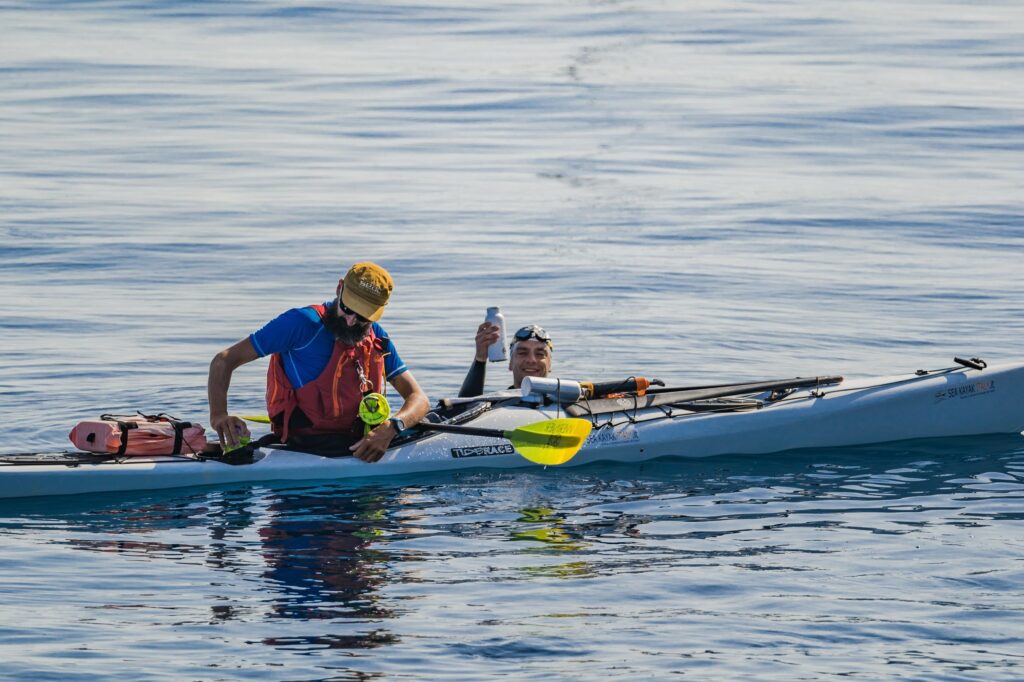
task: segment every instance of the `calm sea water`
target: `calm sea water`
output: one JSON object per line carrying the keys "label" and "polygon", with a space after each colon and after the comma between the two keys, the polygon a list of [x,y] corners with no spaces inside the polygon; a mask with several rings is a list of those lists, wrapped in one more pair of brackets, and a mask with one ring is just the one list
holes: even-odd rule
{"label": "calm sea water", "polygon": [[[679,383],[831,373],[855,376],[946,366],[956,353],[997,362],[1024,358],[1024,165],[1024,17],[1017,2],[614,1],[450,3],[124,2],[0,2],[0,452],[62,449],[73,422],[107,411],[160,410],[205,421],[205,374],[210,357],[288,307],[326,300],[350,262],[372,258],[392,270],[398,286],[384,322],[422,386],[435,398],[454,393],[472,356],[472,333],[489,305],[501,305],[512,327],[539,322],[555,336],[557,374],[586,380],[644,374]],[[1023,440],[998,437],[771,456],[436,477],[371,485],[254,486],[0,505],[0,674],[13,679],[574,679],[690,676],[699,679],[1019,679],[1024,675]],[[239,370],[231,388],[236,413],[261,411],[264,367]],[[502,387],[508,375],[492,366],[490,386]]]}

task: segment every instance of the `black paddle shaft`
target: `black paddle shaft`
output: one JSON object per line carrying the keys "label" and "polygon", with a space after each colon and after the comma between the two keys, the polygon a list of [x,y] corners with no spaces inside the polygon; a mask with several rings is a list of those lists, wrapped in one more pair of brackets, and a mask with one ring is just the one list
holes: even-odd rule
{"label": "black paddle shaft", "polygon": [[417,424],[417,427],[430,431],[434,431],[455,433],[485,437],[500,438],[506,438],[505,431],[500,429],[496,429],[436,423],[424,421]]}
{"label": "black paddle shaft", "polygon": [[772,390],[784,390],[792,388],[801,388],[839,384],[843,381],[843,376],[818,376],[805,378],[801,377],[783,380],[686,387],[672,387],[649,389],[647,394],[679,393],[686,392],[685,399],[706,399],[762,392]]}

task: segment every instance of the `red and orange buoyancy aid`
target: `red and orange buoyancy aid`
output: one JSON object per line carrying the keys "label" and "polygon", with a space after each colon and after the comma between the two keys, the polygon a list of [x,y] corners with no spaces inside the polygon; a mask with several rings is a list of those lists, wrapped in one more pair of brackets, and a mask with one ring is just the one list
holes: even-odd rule
{"label": "red and orange buoyancy aid", "polygon": [[[371,327],[364,339],[354,346],[335,341],[333,352],[321,374],[295,391],[285,372],[279,354],[272,354],[268,368],[266,402],[273,432],[285,444],[291,434],[355,433],[360,423],[358,419],[358,407],[363,394],[370,392],[380,392],[383,385],[384,368],[383,339],[378,339]],[[322,319],[326,313],[326,306],[320,304],[311,306]]]}

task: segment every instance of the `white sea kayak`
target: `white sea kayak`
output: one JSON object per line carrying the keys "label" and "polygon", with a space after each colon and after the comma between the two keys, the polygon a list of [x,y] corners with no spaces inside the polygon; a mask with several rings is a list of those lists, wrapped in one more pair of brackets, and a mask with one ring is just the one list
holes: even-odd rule
{"label": "white sea kayak", "polygon": [[[692,458],[729,454],[765,454],[797,449],[852,446],[900,440],[1021,432],[1024,428],[1024,363],[987,367],[979,361],[971,364],[904,375],[846,380],[835,376],[792,380],[670,389],[565,403],[501,396],[438,411],[438,419],[467,426],[506,430],[548,419],[575,417],[592,421],[593,429],[579,453],[563,467],[603,461],[632,463],[666,456]],[[0,455],[0,499],[277,481],[364,479],[480,468],[507,469],[536,466],[519,455],[509,440],[474,435],[415,431],[395,444],[378,463],[366,463],[350,457],[331,458],[270,446],[254,449],[250,462],[229,464],[215,458],[137,457],[103,460],[80,453]]]}

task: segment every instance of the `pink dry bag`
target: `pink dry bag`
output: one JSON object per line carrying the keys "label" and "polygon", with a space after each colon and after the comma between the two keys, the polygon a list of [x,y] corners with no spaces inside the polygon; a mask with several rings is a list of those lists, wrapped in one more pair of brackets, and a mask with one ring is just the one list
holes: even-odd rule
{"label": "pink dry bag", "polygon": [[68,435],[75,447],[85,451],[123,456],[201,454],[206,446],[205,430],[202,425],[176,419],[165,414],[145,415],[140,412],[136,415],[116,415],[104,414],[97,420],[79,422]]}

